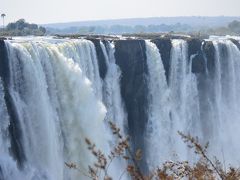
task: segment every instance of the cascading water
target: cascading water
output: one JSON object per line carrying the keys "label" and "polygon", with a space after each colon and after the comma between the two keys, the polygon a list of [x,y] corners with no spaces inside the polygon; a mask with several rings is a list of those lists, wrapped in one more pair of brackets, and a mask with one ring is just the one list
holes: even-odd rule
{"label": "cascading water", "polygon": [[199,103],[197,85],[196,78],[191,69],[192,65],[192,60],[188,58],[188,46],[186,41],[182,40],[172,40],[172,47],[170,67],[169,82],[170,93],[171,109],[172,129],[171,131],[173,138],[175,152],[177,148],[178,152],[177,153],[180,159],[192,159],[188,155],[187,147],[183,143],[180,139],[178,134],[175,132],[180,131],[185,133],[189,133],[194,136],[196,135],[201,138],[201,134],[197,132],[199,132],[200,125]]}
{"label": "cascading water", "polygon": [[199,112],[199,104],[196,80],[195,76],[191,72],[191,60],[188,62],[187,53],[187,43],[183,40],[172,40],[172,45],[169,80],[169,86],[167,83],[161,57],[157,48],[156,45],[150,42],[146,42],[147,48],[147,58],[150,75],[149,76],[150,81],[149,85],[150,97],[149,103],[150,105],[148,133],[151,136],[146,139],[151,143],[147,146],[151,149],[148,154],[150,155],[149,163],[154,167],[167,160],[175,158],[176,154],[181,160],[190,159],[187,154],[188,152],[186,147],[176,132],[180,131],[200,136],[195,132],[198,131],[200,121]]}
{"label": "cascading water", "polygon": [[[213,42],[216,52],[215,56],[216,58],[216,68],[214,74],[214,102],[211,104],[214,104],[214,109],[215,119],[213,119],[215,125],[213,130],[212,139],[212,145],[211,152],[226,161],[230,164],[235,165],[239,165],[239,157],[236,153],[240,147],[240,145],[238,142],[238,130],[240,125],[239,122],[240,112],[238,108],[240,100],[238,93],[240,89],[239,85],[240,81],[239,67],[240,63],[240,52],[238,48],[232,41],[228,40],[214,40]],[[232,154],[236,154],[233,158]]]}
{"label": "cascading water", "polygon": [[[209,151],[211,155],[217,155],[221,160],[226,161],[232,164],[239,164],[239,158],[235,158],[231,155],[240,148],[237,138],[237,132],[240,124],[238,118],[239,97],[237,93],[239,90],[239,74],[240,52],[236,45],[229,40],[219,40],[213,41],[215,52],[215,68],[212,76],[208,74],[208,70],[203,70],[206,75],[206,81],[210,81],[209,88],[203,92],[208,97],[207,101],[211,110],[207,112],[200,108],[200,103],[204,100],[199,97],[199,91],[204,91],[198,85],[198,79],[199,75],[192,73],[192,60],[195,55],[188,57],[188,45],[186,41],[182,40],[172,40],[172,46],[170,63],[169,82],[167,85],[161,58],[157,48],[153,43],[146,42],[147,50],[146,52],[147,56],[149,72],[149,89],[150,97],[149,102],[150,106],[147,142],[148,143],[149,165],[155,167],[165,160],[174,159],[174,151],[177,155],[177,158],[182,160],[186,159],[194,162],[194,158],[182,142],[177,134],[177,130],[194,136],[198,136],[201,142],[205,142],[210,141],[210,146]],[[211,117],[208,119],[201,119],[201,110],[203,114],[209,113],[206,117]],[[209,127],[206,121],[210,121],[213,126]],[[208,136],[204,136],[205,130],[208,130]]]}
{"label": "cascading water", "polygon": [[[240,157],[237,153],[240,147],[238,140],[240,125],[240,94],[240,56],[239,43],[231,39],[214,37],[201,42],[199,45],[193,44],[187,39],[172,39],[168,41],[170,46],[167,50],[166,39],[157,41],[145,40],[116,40],[112,42],[108,41],[77,39],[59,39],[44,38],[22,39],[0,42],[0,151],[0,179],[40,180],[45,179],[50,180],[77,179],[86,178],[81,172],[66,168],[64,162],[72,162],[77,164],[81,170],[86,172],[89,165],[94,162],[94,158],[88,150],[84,141],[86,137],[96,144],[105,154],[109,153],[116,143],[107,122],[113,120],[124,132],[134,135],[132,144],[134,149],[142,148],[145,156],[141,168],[152,169],[167,160],[187,160],[194,163],[195,157],[182,141],[176,131],[181,131],[198,137],[201,143],[210,142],[209,153],[216,156],[228,164],[240,165]],[[109,175],[115,179],[119,178],[127,164],[116,158],[109,168]],[[122,179],[129,179],[127,175]],[[141,120],[144,116],[147,120]],[[143,134],[133,134],[138,132]]]}
{"label": "cascading water", "polygon": [[[69,176],[76,180],[80,173],[75,171],[66,171],[66,167],[64,167],[64,162],[74,162],[80,166],[80,169],[87,171],[88,165],[92,163],[93,159],[86,147],[84,140],[85,136],[90,139],[101,149],[105,152],[110,152],[108,142],[110,137],[106,132],[104,122],[106,110],[104,106],[101,102],[101,88],[101,81],[98,72],[96,53],[93,45],[90,41],[82,40],[77,41],[55,42],[12,42],[7,43],[10,73],[11,78],[9,90],[12,98],[16,107],[17,116],[19,120],[20,127],[19,128],[22,134],[21,142],[23,146],[23,151],[26,157],[25,169],[31,169],[33,175],[28,179],[65,179]],[[80,61],[89,61],[83,72],[80,67]],[[88,75],[92,83],[87,77]],[[78,51],[83,48],[81,52]]]}
{"label": "cascading water", "polygon": [[4,98],[4,90],[1,78],[0,80],[0,115],[1,119],[0,120],[1,124],[0,131],[0,148],[1,146],[0,153],[1,156],[0,161],[1,166],[0,173],[0,179],[2,179],[7,178],[5,179],[16,178],[21,177],[21,173],[20,175],[18,168],[17,170],[17,165],[13,158],[9,155],[8,150],[10,146],[10,142],[8,138],[9,134],[8,131],[8,127],[10,123],[8,114],[7,109]]}
{"label": "cascading water", "polygon": [[102,42],[101,45],[107,63],[107,67],[108,69],[104,83],[104,103],[108,109],[107,113],[106,118],[109,121],[115,122],[119,125],[117,126],[121,127],[123,131],[126,124],[126,115],[124,111],[124,106],[121,98],[120,85],[120,80],[121,72],[119,68],[116,64],[115,62],[114,51],[115,53],[114,44],[107,41],[106,48]]}
{"label": "cascading water", "polygon": [[[149,41],[146,41],[146,47],[147,61],[149,72],[149,100],[150,104],[149,111],[149,120],[148,120],[146,140],[148,150],[147,153],[149,156],[148,164],[153,168],[160,164],[161,161],[167,160],[166,158],[170,156],[171,150],[171,146],[168,145],[171,140],[169,134],[171,130],[170,111],[169,106],[170,108],[169,101],[169,89],[167,85],[164,68],[162,62],[158,49],[155,44]],[[163,139],[160,142],[159,139]]]}

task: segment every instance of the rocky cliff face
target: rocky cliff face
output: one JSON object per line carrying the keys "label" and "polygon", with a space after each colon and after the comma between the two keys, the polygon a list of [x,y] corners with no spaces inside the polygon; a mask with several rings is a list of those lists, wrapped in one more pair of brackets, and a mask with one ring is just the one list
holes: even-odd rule
{"label": "rocky cliff face", "polygon": [[88,39],[94,43],[96,50],[98,62],[100,76],[103,80],[105,78],[107,71],[107,67],[105,58],[100,44],[100,40],[98,39],[94,39],[90,38],[92,39]]}
{"label": "rocky cliff face", "polygon": [[171,44],[171,39],[169,38],[158,38],[160,39],[156,39],[152,40],[153,44],[154,42],[158,48],[161,55],[161,57],[165,71],[165,74],[167,78],[167,82],[168,80],[168,78],[170,66],[170,58],[172,45]]}
{"label": "rocky cliff face", "polygon": [[199,39],[195,39],[191,38],[187,40],[188,44],[188,58],[192,60],[192,72],[195,73],[203,73],[205,69],[204,59],[203,55],[202,46],[203,41]]}
{"label": "rocky cliff face", "polygon": [[[147,84],[148,82],[147,77],[148,73],[145,50],[146,50],[145,43],[143,40],[120,40],[115,43],[116,53],[115,51],[116,62],[119,66],[122,72],[121,85],[121,92],[123,100],[125,103],[126,110],[128,115],[128,131],[130,135],[133,144],[134,150],[140,149],[144,149],[144,132],[147,120],[148,103],[147,98],[148,93]],[[141,165],[142,168],[145,169],[144,164],[146,165],[143,158]]]}

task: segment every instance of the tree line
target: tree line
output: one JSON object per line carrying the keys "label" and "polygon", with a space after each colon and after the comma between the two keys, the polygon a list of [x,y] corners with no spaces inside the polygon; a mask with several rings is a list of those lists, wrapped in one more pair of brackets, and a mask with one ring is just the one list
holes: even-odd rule
{"label": "tree line", "polygon": [[62,29],[52,28],[47,27],[47,30],[48,34],[80,34],[84,35],[95,34],[125,34],[146,33],[168,33],[170,32],[188,34],[196,34],[217,35],[240,35],[240,21],[235,20],[231,22],[225,26],[212,28],[211,26],[207,27],[193,27],[187,24],[183,24],[179,23],[171,25],[162,24],[158,25],[146,25],[148,26],[140,25],[132,26],[126,25],[122,25],[102,26],[90,26],[70,27]]}
{"label": "tree line", "polygon": [[0,34],[0,35],[5,36],[25,36],[30,35],[41,36],[45,35],[46,31],[47,30],[43,27],[33,23],[29,23],[24,20],[26,19],[20,19],[15,22],[13,22],[9,23],[6,27],[1,29]]}

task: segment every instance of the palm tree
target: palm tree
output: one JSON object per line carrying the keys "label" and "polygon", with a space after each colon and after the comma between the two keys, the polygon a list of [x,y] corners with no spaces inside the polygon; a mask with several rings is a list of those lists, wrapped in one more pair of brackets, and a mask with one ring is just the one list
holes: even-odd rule
{"label": "palm tree", "polygon": [[4,19],[6,15],[7,14],[2,13],[4,14],[1,14],[1,16],[3,24],[3,29],[4,27]]}

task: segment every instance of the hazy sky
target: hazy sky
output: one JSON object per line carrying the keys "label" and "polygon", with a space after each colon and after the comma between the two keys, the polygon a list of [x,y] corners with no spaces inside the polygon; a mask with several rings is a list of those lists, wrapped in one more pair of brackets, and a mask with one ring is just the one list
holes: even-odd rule
{"label": "hazy sky", "polygon": [[14,21],[24,17],[28,22],[41,23],[64,22],[75,21],[106,19],[131,18],[136,17],[148,17],[171,16],[217,16],[221,15],[228,16],[240,16],[240,0],[0,0],[0,13],[6,13],[6,22]]}

